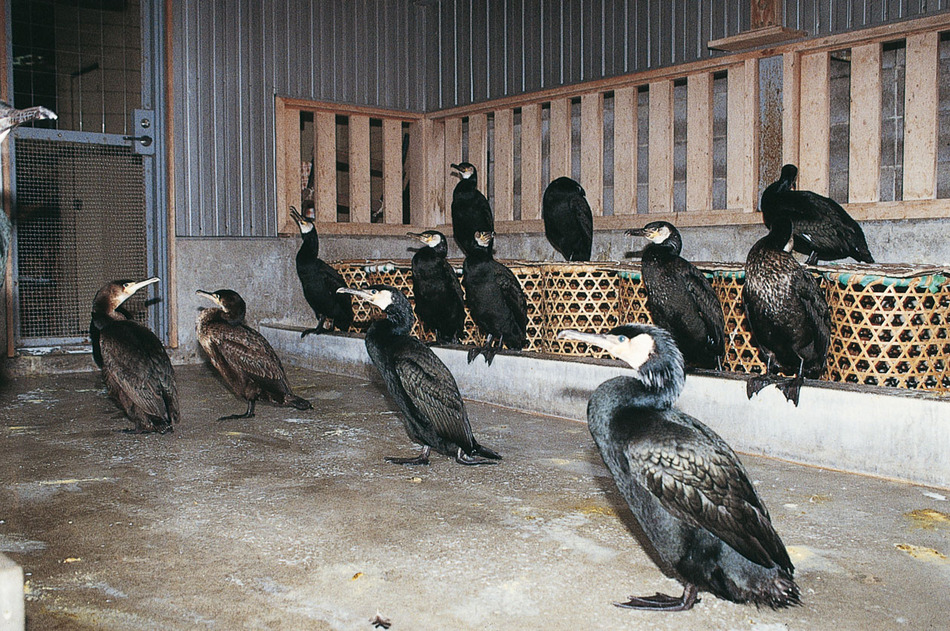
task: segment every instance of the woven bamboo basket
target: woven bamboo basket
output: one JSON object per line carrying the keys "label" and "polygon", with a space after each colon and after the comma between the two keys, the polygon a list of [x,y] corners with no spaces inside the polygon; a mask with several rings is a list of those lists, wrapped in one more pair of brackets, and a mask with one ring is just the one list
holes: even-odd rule
{"label": "woven bamboo basket", "polygon": [[746,319],[742,302],[742,287],[745,275],[742,265],[703,264],[701,269],[712,273],[711,284],[722,306],[725,326],[726,353],[723,363],[723,369],[728,371],[749,374],[765,372],[766,367],[759,354],[757,346],[753,343],[751,330]]}

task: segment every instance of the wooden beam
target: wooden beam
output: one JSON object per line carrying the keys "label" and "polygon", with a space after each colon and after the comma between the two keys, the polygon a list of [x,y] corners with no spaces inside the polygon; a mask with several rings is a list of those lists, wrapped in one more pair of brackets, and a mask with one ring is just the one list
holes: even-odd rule
{"label": "wooden beam", "polygon": [[673,82],[668,80],[649,84],[649,118],[650,126],[649,149],[649,213],[664,213],[673,211]]}
{"label": "wooden beam", "polygon": [[801,75],[800,56],[796,51],[783,54],[782,106],[783,110],[782,129],[782,144],[783,165],[789,163],[798,165],[800,153],[800,117]]}
{"label": "wooden beam", "polygon": [[754,212],[757,207],[758,167],[758,105],[759,101],[758,78],[758,61],[753,59],[729,69],[728,77],[727,116],[727,164],[726,191],[728,208],[745,212]]}
{"label": "wooden beam", "polygon": [[603,216],[603,192],[604,170],[603,123],[604,97],[601,92],[582,96],[581,104],[581,184],[585,191],[593,216]]}
{"label": "wooden beam", "polygon": [[278,233],[289,234],[296,232],[296,224],[288,213],[291,205],[301,210],[301,189],[300,184],[301,162],[300,137],[300,110],[286,108],[282,98],[276,98],[275,102],[276,146],[280,152],[276,159],[275,170],[277,185],[276,196]]}
{"label": "wooden beam", "polygon": [[550,129],[549,133],[550,145],[549,151],[550,169],[550,179],[553,180],[561,176],[572,177],[572,124],[571,103],[569,99],[560,99],[550,102]]}
{"label": "wooden beam", "polygon": [[386,119],[382,120],[383,128],[383,143],[384,213],[384,219],[385,223],[401,224],[403,220],[403,175],[402,152],[403,139],[402,128],[402,121],[397,119]]}
{"label": "wooden beam", "polygon": [[349,120],[349,200],[350,222],[363,223],[371,223],[371,203],[370,144],[370,120],[368,116],[358,115],[350,115]]}
{"label": "wooden beam", "polygon": [[468,161],[476,166],[478,179],[478,188],[487,198],[489,194],[488,151],[488,123],[486,114],[481,113],[470,116],[468,132],[469,142],[469,150]]}
{"label": "wooden beam", "polygon": [[509,221],[514,219],[513,207],[514,177],[514,112],[510,109],[504,109],[494,112],[494,164],[493,183],[494,199],[493,210],[496,221]]}
{"label": "wooden beam", "polygon": [[801,84],[800,118],[808,123],[800,128],[800,149],[798,187],[804,190],[810,190],[822,195],[828,195],[830,183],[830,109],[829,52],[820,52],[801,56],[801,76],[808,79]]}
{"label": "wooden beam", "polygon": [[462,143],[463,135],[461,118],[445,119],[444,130],[444,159],[443,163],[444,183],[444,210],[446,221],[448,221],[454,189],[460,180],[454,174],[454,170],[450,168],[449,164],[457,164],[463,161]]}
{"label": "wooden beam", "polygon": [[540,104],[532,104],[522,108],[521,124],[521,220],[532,220],[541,218],[541,205],[543,191],[545,184],[542,180],[542,109]]}
{"label": "wooden beam", "polygon": [[851,51],[851,76],[849,162],[849,202],[873,202],[880,200],[881,131],[882,123],[881,94],[881,44],[873,43],[854,47]]}
{"label": "wooden beam", "polygon": [[614,92],[614,197],[613,210],[615,215],[637,213],[637,171],[638,149],[638,91],[636,87],[625,87]]}
{"label": "wooden beam", "polygon": [[316,135],[315,156],[315,188],[314,195],[316,219],[322,223],[333,223],[337,221],[337,175],[336,158],[337,152],[336,141],[336,115],[329,112],[318,112],[313,115]]}
{"label": "wooden beam", "polygon": [[906,41],[905,95],[904,115],[903,200],[931,199],[936,197],[937,128],[938,114],[938,53],[939,33],[933,32],[909,36]]}
{"label": "wooden beam", "polygon": [[713,201],[712,194],[713,172],[713,79],[711,73],[703,73],[687,78],[687,138],[686,157],[687,163],[686,186],[686,210],[712,210]]}

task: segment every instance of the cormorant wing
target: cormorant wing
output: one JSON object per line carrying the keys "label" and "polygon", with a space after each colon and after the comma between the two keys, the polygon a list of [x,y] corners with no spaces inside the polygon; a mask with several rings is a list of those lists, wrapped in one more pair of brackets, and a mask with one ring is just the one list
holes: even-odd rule
{"label": "cormorant wing", "polygon": [[522,330],[526,328],[528,320],[527,313],[527,298],[519,281],[512,271],[506,266],[499,263],[500,268],[500,272],[496,277],[497,284],[504,300]]}
{"label": "cormorant wing", "polygon": [[457,274],[451,264],[443,258],[441,259],[442,272],[447,282],[452,288],[458,298],[459,302],[464,303],[464,295]]}
{"label": "cormorant wing", "polygon": [[271,346],[263,336],[255,330],[244,325],[233,327],[222,327],[222,333],[215,337],[214,343],[218,352],[226,363],[232,368],[237,369],[262,381],[280,382],[285,379],[285,374],[280,360]]}
{"label": "cormorant wing", "polygon": [[591,210],[586,198],[583,194],[579,193],[572,196],[570,200],[570,206],[572,214],[576,217],[582,234],[586,242],[592,241],[593,223]]}
{"label": "cormorant wing", "polygon": [[409,338],[403,347],[396,352],[393,360],[394,368],[404,390],[413,406],[432,423],[438,435],[460,447],[467,453],[473,449],[474,441],[461,396],[453,375],[440,359],[427,347],[414,338]]}
{"label": "cormorant wing", "polygon": [[100,333],[100,346],[105,377],[136,406],[149,415],[177,422],[179,415],[177,390],[172,366],[159,340],[149,329],[133,321],[118,321],[107,327]]}
{"label": "cormorant wing", "polygon": [[694,526],[703,528],[727,543],[746,558],[765,567],[777,565],[791,572],[792,565],[784,546],[772,527],[767,510],[762,503],[735,453],[720,437],[690,416],[671,409],[667,414],[677,414],[679,422],[656,423],[651,428],[651,440],[630,444],[625,451],[633,473],[672,515]]}
{"label": "cormorant wing", "polygon": [[705,323],[707,332],[714,332],[716,337],[712,341],[718,346],[724,345],[724,317],[722,307],[717,296],[703,273],[690,263],[684,260],[682,279],[689,294],[697,306],[697,313]]}
{"label": "cormorant wing", "polygon": [[800,273],[792,276],[792,288],[795,294],[800,300],[808,319],[812,323],[816,334],[816,344],[823,348],[827,348],[830,343],[830,325],[831,321],[830,310],[823,292],[814,279],[807,270],[802,269]]}

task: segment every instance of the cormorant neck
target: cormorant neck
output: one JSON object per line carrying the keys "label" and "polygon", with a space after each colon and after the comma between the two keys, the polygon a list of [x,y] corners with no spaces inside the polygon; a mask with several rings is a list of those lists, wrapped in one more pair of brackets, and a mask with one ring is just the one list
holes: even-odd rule
{"label": "cormorant neck", "polygon": [[391,304],[385,311],[387,319],[391,326],[391,330],[394,335],[409,335],[415,323],[415,317],[412,312],[411,308],[407,301],[406,305]]}
{"label": "cormorant neck", "polygon": [[312,230],[302,234],[303,243],[301,248],[305,248],[315,256],[319,256],[319,239],[316,230]]}
{"label": "cormorant neck", "polygon": [[677,238],[671,235],[668,239],[661,243],[657,244],[652,242],[645,247],[643,253],[645,258],[668,259],[680,254],[681,248],[681,241]]}

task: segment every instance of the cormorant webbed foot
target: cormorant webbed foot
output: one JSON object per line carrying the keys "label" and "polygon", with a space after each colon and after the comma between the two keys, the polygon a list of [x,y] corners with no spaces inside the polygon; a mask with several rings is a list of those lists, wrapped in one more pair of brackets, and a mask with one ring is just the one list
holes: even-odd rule
{"label": "cormorant webbed foot", "polygon": [[657,593],[653,596],[643,597],[631,597],[629,601],[625,603],[614,603],[616,607],[644,610],[665,611],[669,612],[680,611],[686,611],[692,608],[694,604],[701,601],[697,598],[698,592],[697,587],[691,584],[687,584],[684,588],[683,594],[679,599],[665,594]]}
{"label": "cormorant webbed foot", "polygon": [[253,418],[255,415],[255,407],[256,401],[252,399],[248,401],[248,405],[245,413],[241,414],[236,414],[224,416],[217,419],[219,421],[238,419],[245,418]]}
{"label": "cormorant webbed foot", "polygon": [[481,353],[483,349],[481,347],[475,346],[468,351],[467,358],[467,364],[471,364],[477,356]]}
{"label": "cormorant webbed foot", "polygon": [[419,455],[413,458],[389,457],[384,458],[386,462],[403,465],[429,465],[429,457],[431,449],[429,446],[425,446]]}
{"label": "cormorant webbed foot", "polygon": [[465,454],[460,447],[459,448],[455,459],[457,463],[468,466],[487,465],[491,465],[498,464],[497,461],[484,458],[474,455]]}
{"label": "cormorant webbed foot", "polygon": [[775,385],[785,396],[787,400],[793,402],[796,407],[798,406],[801,386],[803,385],[803,377],[797,376],[794,378],[780,382]]}
{"label": "cormorant webbed foot", "polygon": [[304,330],[301,334],[301,339],[305,337],[310,334],[320,334],[325,330],[324,325],[326,318],[322,317],[318,322],[316,327]]}
{"label": "cormorant webbed foot", "polygon": [[750,399],[760,391],[771,383],[772,383],[772,378],[767,374],[766,374],[753,377],[747,380],[747,398]]}

